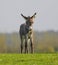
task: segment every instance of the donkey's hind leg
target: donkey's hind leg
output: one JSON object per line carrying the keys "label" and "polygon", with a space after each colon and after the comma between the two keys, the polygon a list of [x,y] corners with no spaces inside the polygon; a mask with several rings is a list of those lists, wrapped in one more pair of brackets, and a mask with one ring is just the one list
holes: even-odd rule
{"label": "donkey's hind leg", "polygon": [[25,39],[25,53],[28,53],[28,40],[26,36]]}

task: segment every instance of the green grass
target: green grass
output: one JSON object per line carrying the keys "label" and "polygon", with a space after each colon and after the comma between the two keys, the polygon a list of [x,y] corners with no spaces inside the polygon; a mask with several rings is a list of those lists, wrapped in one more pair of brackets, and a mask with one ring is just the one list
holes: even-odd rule
{"label": "green grass", "polygon": [[42,53],[38,54],[0,54],[0,65],[58,65],[58,53],[52,53],[54,54],[50,53],[51,54],[45,53]]}

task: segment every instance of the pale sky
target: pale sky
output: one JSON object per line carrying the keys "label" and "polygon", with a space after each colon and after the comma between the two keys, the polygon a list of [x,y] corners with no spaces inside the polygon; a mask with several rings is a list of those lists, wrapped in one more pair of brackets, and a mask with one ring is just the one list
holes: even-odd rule
{"label": "pale sky", "polygon": [[28,15],[32,16],[36,11],[37,13],[36,17],[34,21],[33,28],[35,30],[41,31],[52,30],[58,31],[58,0],[0,0],[0,32],[10,32],[19,31],[20,25],[26,21],[20,16],[21,13],[25,15],[26,16],[30,16]]}

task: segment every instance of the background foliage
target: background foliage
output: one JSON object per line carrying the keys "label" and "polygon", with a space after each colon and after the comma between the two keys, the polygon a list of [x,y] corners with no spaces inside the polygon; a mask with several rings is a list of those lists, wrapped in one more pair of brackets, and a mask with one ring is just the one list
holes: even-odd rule
{"label": "background foliage", "polygon": [[[53,31],[49,31],[43,32],[34,31],[34,49],[35,53],[44,52],[57,52],[58,50],[58,32]],[[11,33],[0,33],[0,53],[20,53],[20,37],[18,32],[15,32]],[[30,47],[30,44],[28,44],[29,46],[27,47]]]}

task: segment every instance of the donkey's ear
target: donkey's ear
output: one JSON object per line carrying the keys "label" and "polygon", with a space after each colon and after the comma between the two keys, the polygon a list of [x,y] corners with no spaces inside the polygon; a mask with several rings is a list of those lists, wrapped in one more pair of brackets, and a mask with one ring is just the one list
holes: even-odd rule
{"label": "donkey's ear", "polygon": [[33,16],[31,16],[31,18],[35,18],[36,13],[35,12]]}
{"label": "donkey's ear", "polygon": [[33,14],[36,15],[36,13]]}
{"label": "donkey's ear", "polygon": [[21,15],[22,17],[27,20],[27,17],[22,14]]}

